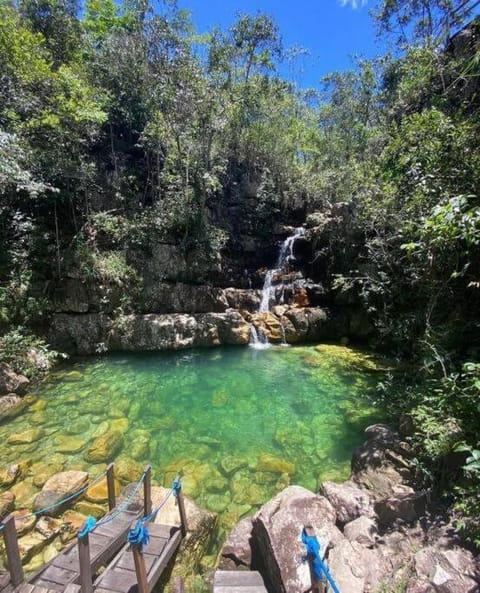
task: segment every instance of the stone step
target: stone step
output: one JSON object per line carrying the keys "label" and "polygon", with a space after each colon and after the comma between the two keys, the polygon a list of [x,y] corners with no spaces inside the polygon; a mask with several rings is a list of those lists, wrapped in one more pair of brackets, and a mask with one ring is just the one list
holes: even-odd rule
{"label": "stone step", "polygon": [[214,581],[214,593],[234,593],[238,591],[240,593],[267,593],[263,580],[259,572],[253,571],[223,571],[219,570],[215,572]]}

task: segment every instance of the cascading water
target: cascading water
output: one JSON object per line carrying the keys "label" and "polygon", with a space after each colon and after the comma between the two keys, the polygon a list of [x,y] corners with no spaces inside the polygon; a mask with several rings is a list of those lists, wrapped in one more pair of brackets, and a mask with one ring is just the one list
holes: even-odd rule
{"label": "cascading water", "polygon": [[[294,234],[286,238],[282,244],[280,249],[275,268],[268,270],[266,274],[262,291],[262,297],[258,312],[261,313],[269,313],[272,300],[277,304],[277,292],[279,295],[280,304],[284,302],[285,284],[282,278],[282,272],[285,272],[288,266],[295,258],[293,251],[294,244],[297,238],[303,236],[305,232],[303,227],[296,228]],[[267,336],[260,327],[251,326],[250,346],[257,349],[269,348],[270,344]],[[286,345],[285,334],[283,326],[282,327],[283,340],[281,344]]]}
{"label": "cascading water", "polygon": [[249,346],[254,349],[261,350],[269,348],[271,345],[268,340],[268,338],[265,333],[260,328],[256,328],[253,324],[250,330],[250,337]]}
{"label": "cascading water", "polygon": [[[280,249],[275,268],[267,271],[262,292],[262,297],[259,309],[260,313],[270,312],[270,303],[278,290],[281,295],[281,300],[283,300],[283,295],[285,287],[281,276],[281,272],[286,270],[288,264],[295,259],[293,252],[293,247],[296,239],[304,235],[305,231],[303,227],[296,228],[294,234],[286,238],[282,244]],[[280,277],[280,283],[276,285],[273,281],[276,274]]]}

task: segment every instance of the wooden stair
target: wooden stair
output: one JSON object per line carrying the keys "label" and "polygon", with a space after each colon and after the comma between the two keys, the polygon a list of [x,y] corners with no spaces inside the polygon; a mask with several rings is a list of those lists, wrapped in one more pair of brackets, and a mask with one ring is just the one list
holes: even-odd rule
{"label": "wooden stair", "polygon": [[228,571],[216,570],[214,578],[213,593],[267,593],[262,576],[256,571]]}

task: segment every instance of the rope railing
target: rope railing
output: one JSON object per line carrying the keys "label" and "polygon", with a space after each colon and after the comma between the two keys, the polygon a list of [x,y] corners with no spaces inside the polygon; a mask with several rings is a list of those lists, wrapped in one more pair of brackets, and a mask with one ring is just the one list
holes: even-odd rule
{"label": "rope railing", "polygon": [[169,490],[160,504],[148,514],[137,520],[136,524],[130,531],[127,538],[128,543],[141,546],[148,544],[150,538],[148,528],[145,523],[147,523],[155,519],[155,518],[159,512],[167,502],[171,495],[178,499],[181,488],[181,483],[179,475],[174,481],[170,490]]}
{"label": "rope railing", "polygon": [[[26,515],[20,516],[15,517],[15,521],[24,521],[33,517],[37,517],[50,511],[65,505],[68,502],[76,498],[82,494],[87,490],[106,476],[108,470],[105,470],[94,479],[90,482],[78,490],[53,504],[47,506],[41,509],[32,512]],[[0,533],[4,528],[3,523],[0,527]]]}
{"label": "rope railing", "polygon": [[108,524],[114,520],[129,507],[137,495],[141,486],[144,482],[146,475],[146,471],[143,471],[142,474],[135,487],[127,498],[123,502],[116,506],[114,511],[98,521],[93,517],[89,516],[82,527],[77,534],[77,538],[82,538],[89,533],[93,532],[96,528]]}

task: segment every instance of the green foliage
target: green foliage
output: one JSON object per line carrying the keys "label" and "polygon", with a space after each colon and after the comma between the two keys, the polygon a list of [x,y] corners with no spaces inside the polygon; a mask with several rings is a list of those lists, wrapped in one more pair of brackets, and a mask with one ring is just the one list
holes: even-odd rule
{"label": "green foliage", "polygon": [[19,327],[0,337],[0,362],[6,363],[17,373],[22,374],[30,378],[36,378],[43,372],[47,371],[55,360],[61,355],[57,352],[49,348],[48,344],[42,339],[30,333],[22,327]]}

